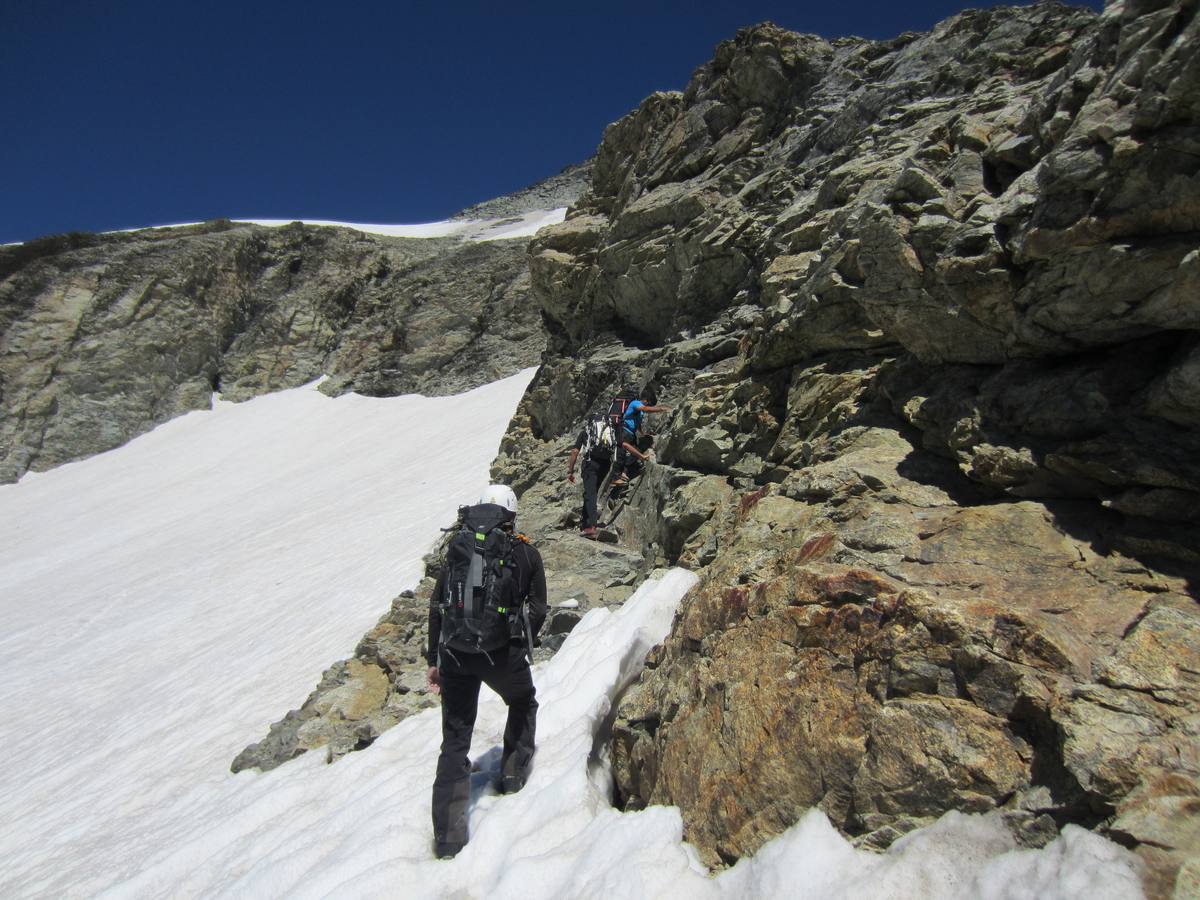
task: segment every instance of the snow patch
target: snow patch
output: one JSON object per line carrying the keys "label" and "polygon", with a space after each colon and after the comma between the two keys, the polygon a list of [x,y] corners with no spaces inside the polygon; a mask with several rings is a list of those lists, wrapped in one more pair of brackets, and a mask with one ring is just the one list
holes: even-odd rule
{"label": "snow patch", "polygon": [[[232,218],[231,221],[268,227],[281,227],[297,222],[312,226],[345,228],[371,234],[417,239],[456,237],[463,241],[484,242],[532,237],[541,228],[564,222],[567,206],[548,210],[535,210],[505,218],[462,220],[448,220],[419,224],[356,223],[320,219]],[[116,230],[102,233],[107,234],[130,233],[145,230],[157,230],[187,227],[204,224],[200,222],[184,222]],[[2,243],[0,247],[19,247],[26,242]]]}
{"label": "snow patch", "polygon": [[[393,224],[353,223],[320,219],[284,219],[236,218],[231,221],[268,227],[281,227],[297,222],[310,226],[346,228],[370,234],[417,239],[456,237],[463,241],[482,242],[530,237],[543,227],[564,222],[567,207],[548,210],[537,210],[506,218],[468,220],[449,220],[420,224]],[[202,223],[194,222],[152,226],[147,229],[124,229],[116,233],[195,226]]]}
{"label": "snow patch", "polygon": [[550,210],[538,210],[507,218],[471,220],[450,220],[421,224],[365,224],[313,219],[294,220],[276,219],[238,219],[234,221],[271,227],[283,226],[299,220],[306,225],[347,228],[367,233],[406,238],[434,238],[457,237],[463,240],[480,242],[530,237],[543,227],[564,221],[567,207]]}

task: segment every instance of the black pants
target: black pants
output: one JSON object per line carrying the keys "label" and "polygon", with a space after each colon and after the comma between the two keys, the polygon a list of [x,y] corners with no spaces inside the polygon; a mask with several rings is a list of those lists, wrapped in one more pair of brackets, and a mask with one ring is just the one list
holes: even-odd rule
{"label": "black pants", "polygon": [[614,479],[621,474],[630,480],[640,474],[642,466],[641,461],[626,450],[623,444],[627,442],[635,446],[639,446],[635,433],[622,428],[620,439],[618,443],[614,469]]}
{"label": "black pants", "polygon": [[530,667],[522,647],[508,646],[488,654],[456,653],[452,656],[443,650],[441,665],[443,737],[432,794],[432,813],[435,842],[465,845],[467,838],[467,816],[470,791],[470,765],[468,757],[476,715],[481,683],[485,683],[502,697],[508,708],[501,763],[501,778],[518,778],[522,784],[528,775],[535,747],[535,728],[537,704]]}
{"label": "black pants", "polygon": [[583,499],[582,528],[588,528],[596,525],[598,521],[597,508],[597,500],[599,484],[607,473],[612,460],[604,460],[588,459],[583,462],[581,473],[581,478],[583,489]]}

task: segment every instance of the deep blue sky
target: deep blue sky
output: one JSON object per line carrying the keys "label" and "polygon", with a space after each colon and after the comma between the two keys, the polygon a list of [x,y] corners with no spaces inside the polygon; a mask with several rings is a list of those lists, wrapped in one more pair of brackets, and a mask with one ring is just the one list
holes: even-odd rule
{"label": "deep blue sky", "polygon": [[570,3],[342,2],[189,0],[0,0],[0,243],[71,230],[103,230],[222,217],[322,218],[362,222],[420,222],[440,219],[468,205],[518,189],[592,154],[606,125],[632,109],[652,90],[684,88],[691,72],[741,26],[768,20],[797,31],[882,38],[928,27],[963,8],[995,5],[951,0],[845,0],[841,2],[608,2],[595,13],[569,13]]}

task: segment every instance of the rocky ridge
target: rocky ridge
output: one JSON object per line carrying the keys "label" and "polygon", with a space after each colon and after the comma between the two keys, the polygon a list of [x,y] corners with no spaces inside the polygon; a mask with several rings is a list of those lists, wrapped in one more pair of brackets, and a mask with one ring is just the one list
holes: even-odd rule
{"label": "rocky ridge", "polygon": [[[321,389],[332,394],[350,391],[379,396],[411,392],[450,394],[501,378],[537,363],[545,343],[538,307],[530,301],[524,238],[473,241],[456,238],[403,238],[297,223],[277,228],[218,220],[200,225],[99,235],[71,234],[0,248],[0,483],[112,448],[185,411],[208,408],[214,391],[234,401],[330,376]],[[539,200],[565,206],[579,191],[586,163],[512,197],[493,200],[492,214],[512,217],[532,211]]]}
{"label": "rocky ridge", "polygon": [[452,219],[488,219],[519,215],[536,210],[556,209],[571,206],[590,183],[593,164],[592,159],[584,162],[567,166],[559,173],[515,193],[483,202],[467,208],[456,214]]}
{"label": "rocky ridge", "polygon": [[880,847],[947,810],[1002,810],[1021,841],[1039,845],[1067,822],[1098,829],[1141,854],[1150,896],[1194,896],[1200,876],[1200,718],[1200,613],[1197,609],[1199,385],[1196,375],[1200,201],[1200,24],[1195,3],[1112,3],[1101,16],[1052,4],[959,14],[928,33],[884,42],[830,41],[760,25],[721,45],[683,93],[655,95],[605,133],[590,188],[559,226],[541,231],[530,249],[534,291],[545,312],[551,345],[494,469],[523,488],[522,503],[565,522],[573,499],[560,470],[576,424],[623,380],[654,389],[675,411],[655,427],[658,458],[618,521],[619,545],[655,563],[692,565],[703,575],[641,681],[621,702],[611,745],[619,806],[672,803],[683,810],[686,834],[709,863],[734,862],[816,805],[861,845]]}

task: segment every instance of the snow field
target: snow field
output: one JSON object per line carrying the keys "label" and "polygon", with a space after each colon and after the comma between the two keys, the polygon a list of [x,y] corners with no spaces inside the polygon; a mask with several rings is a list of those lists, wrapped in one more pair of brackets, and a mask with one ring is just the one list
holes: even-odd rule
{"label": "snow field", "polygon": [[231,758],[309,693],[327,664],[346,657],[399,591],[419,581],[422,557],[459,505],[477,497],[504,429],[532,374],[527,372],[454,398],[327,398],[312,386],[183,416],[111,452],[0,488],[0,721],[4,721],[6,758],[0,776],[0,895],[88,895],[137,869],[145,853],[182,824],[161,821],[173,805],[184,809],[204,783],[227,781]]}
{"label": "snow field", "polygon": [[[483,242],[531,237],[541,228],[564,221],[567,208],[561,207],[550,210],[536,210],[505,218],[448,220],[419,224],[391,224],[351,223],[320,219],[264,219],[234,218],[232,221],[271,227],[280,227],[299,221],[306,225],[347,228],[370,234],[418,239],[456,237],[466,241]],[[169,228],[182,227],[201,223],[179,223],[169,225],[149,226],[155,228]],[[125,229],[131,232],[142,229]]]}

